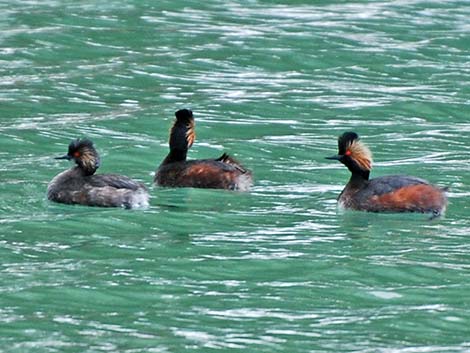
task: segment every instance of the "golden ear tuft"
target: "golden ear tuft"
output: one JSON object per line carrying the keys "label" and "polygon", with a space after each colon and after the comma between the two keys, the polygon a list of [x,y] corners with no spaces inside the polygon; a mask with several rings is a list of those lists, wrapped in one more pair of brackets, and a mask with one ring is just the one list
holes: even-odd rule
{"label": "golden ear tuft", "polygon": [[373,159],[372,158],[372,154],[369,148],[359,140],[353,140],[348,148],[351,152],[350,156],[362,169],[367,170],[371,170],[372,166]]}
{"label": "golden ear tuft", "polygon": [[195,124],[194,120],[192,120],[188,123],[187,128],[186,137],[188,148],[188,149],[192,146],[194,142],[196,137],[195,128]]}

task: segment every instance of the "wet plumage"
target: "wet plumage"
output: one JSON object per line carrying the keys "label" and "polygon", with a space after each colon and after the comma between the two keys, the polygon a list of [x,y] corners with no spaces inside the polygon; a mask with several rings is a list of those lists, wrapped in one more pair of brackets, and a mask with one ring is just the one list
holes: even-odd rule
{"label": "wet plumage", "polygon": [[337,200],[341,206],[347,209],[360,210],[374,212],[409,212],[430,213],[433,217],[441,215],[445,210],[447,203],[445,189],[432,185],[426,180],[412,176],[396,175],[380,177],[368,180],[372,165],[372,155],[369,149],[359,140],[359,136],[353,132],[346,132],[338,138],[338,155],[327,158],[338,160],[346,166],[351,171],[351,178]]}
{"label": "wet plumage", "polygon": [[77,165],[57,175],[48,185],[47,194],[48,199],[55,202],[69,204],[78,204],[90,206],[135,208],[148,206],[148,200],[149,196],[146,187],[142,184],[131,179],[125,176],[113,174],[94,174],[100,165],[100,159],[98,154],[91,141],[86,139],[78,139],[72,141],[69,146],[68,153],[64,156],[56,159],[62,159],[73,160]]}
{"label": "wet plumage", "polygon": [[236,160],[224,153],[221,157],[214,159],[192,160],[187,160],[187,152],[192,145],[195,139],[195,124],[192,112],[186,109],[182,109],[175,113],[176,118],[170,132],[169,146],[170,150],[168,154],[156,171],[154,181],[157,185],[169,187],[184,187],[207,188],[224,189],[246,191],[252,184],[252,173],[244,167]]}

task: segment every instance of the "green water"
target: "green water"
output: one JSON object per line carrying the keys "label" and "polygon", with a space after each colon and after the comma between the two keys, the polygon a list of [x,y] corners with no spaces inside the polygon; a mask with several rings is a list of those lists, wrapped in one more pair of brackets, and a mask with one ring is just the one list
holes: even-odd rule
{"label": "green water", "polygon": [[[470,251],[469,190],[470,5],[468,1],[147,1],[11,1],[0,2],[0,352],[265,352],[470,352]],[[53,204],[44,199],[48,181],[70,164],[52,159],[65,153],[70,139],[85,135],[94,141],[102,157],[101,173],[121,173],[151,185],[153,171],[167,153],[168,130],[175,110],[185,107],[193,109],[197,123],[197,139],[190,153],[191,158],[216,157],[227,151],[255,172],[255,186],[249,194],[209,190],[151,188],[151,206],[146,210],[101,209]],[[336,152],[336,137],[345,130],[355,130],[373,150],[375,159],[373,175],[412,174],[450,188],[447,216],[431,222],[421,215],[383,215],[337,211],[335,199],[349,176],[345,167],[323,158]]]}

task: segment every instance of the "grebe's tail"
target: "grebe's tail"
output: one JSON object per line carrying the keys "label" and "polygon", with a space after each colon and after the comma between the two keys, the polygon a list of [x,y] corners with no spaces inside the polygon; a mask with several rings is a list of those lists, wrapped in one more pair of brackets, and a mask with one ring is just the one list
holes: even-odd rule
{"label": "grebe's tail", "polygon": [[242,174],[249,173],[249,172],[246,168],[242,166],[240,162],[237,161],[237,160],[230,156],[226,153],[225,153],[220,157],[215,160],[218,161],[219,161],[230,165],[234,167],[242,173]]}

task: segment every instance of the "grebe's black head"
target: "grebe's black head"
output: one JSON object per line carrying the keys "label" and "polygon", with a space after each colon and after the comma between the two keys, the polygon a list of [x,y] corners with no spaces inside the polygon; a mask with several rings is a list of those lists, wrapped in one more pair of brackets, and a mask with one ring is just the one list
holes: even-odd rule
{"label": "grebe's black head", "polygon": [[338,139],[338,155],[326,158],[329,159],[337,160],[344,164],[352,173],[361,175],[363,178],[368,179],[370,171],[372,167],[372,154],[368,147],[361,142],[358,135],[354,132],[344,132]]}
{"label": "grebe's black head", "polygon": [[68,153],[62,157],[58,157],[55,159],[63,159],[72,160],[83,170],[86,175],[93,175],[100,165],[100,160],[99,155],[93,145],[93,141],[86,139],[77,139],[70,142],[68,149]]}
{"label": "grebe's black head", "polygon": [[175,115],[177,120],[181,122],[188,123],[193,120],[193,114],[191,110],[187,109],[181,109],[177,111],[176,110]]}
{"label": "grebe's black head", "polygon": [[169,144],[171,150],[176,150],[187,151],[192,145],[194,141],[196,136],[195,131],[195,124],[192,111],[188,109],[182,109],[175,112],[176,118],[170,131],[170,139]]}

